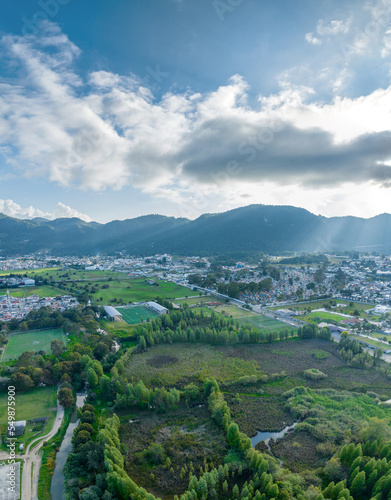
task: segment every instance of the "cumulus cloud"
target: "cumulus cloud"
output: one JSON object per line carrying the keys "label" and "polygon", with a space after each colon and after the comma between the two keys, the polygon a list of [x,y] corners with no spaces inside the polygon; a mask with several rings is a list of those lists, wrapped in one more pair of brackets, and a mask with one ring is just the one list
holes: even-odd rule
{"label": "cumulus cloud", "polygon": [[[391,151],[389,110],[391,106],[391,87],[354,99],[337,99],[326,105],[311,99],[314,92],[310,87],[293,87],[285,82],[280,93],[259,97],[258,106],[249,106],[247,84],[239,74],[214,91],[203,93],[166,93],[157,101],[149,89],[134,75],[124,76],[104,71],[91,72],[85,81],[76,73],[74,63],[80,51],[55,25],[48,23],[40,39],[32,37],[4,36],[1,42],[3,51],[18,70],[16,79],[1,80],[0,125],[0,143],[10,166],[21,175],[46,177],[59,184],[91,190],[118,189],[131,185],[155,196],[183,202],[200,190],[228,190],[233,186],[271,182],[276,185],[315,186],[337,186],[340,182],[374,183],[389,187]],[[320,24],[323,36],[346,32],[347,26],[339,21]],[[86,216],[60,203],[51,216]]]}
{"label": "cumulus cloud", "polygon": [[8,200],[0,199],[0,213],[14,218],[31,219],[39,217],[48,219],[50,220],[60,218],[71,218],[75,217],[88,222],[92,220],[89,216],[74,209],[60,202],[56,206],[52,212],[43,211],[33,206],[23,207],[9,198]]}

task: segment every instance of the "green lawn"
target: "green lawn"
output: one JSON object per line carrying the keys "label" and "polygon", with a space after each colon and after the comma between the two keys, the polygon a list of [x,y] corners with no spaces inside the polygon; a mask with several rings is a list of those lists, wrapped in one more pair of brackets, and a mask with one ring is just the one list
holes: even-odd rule
{"label": "green lawn", "polygon": [[[35,388],[27,392],[20,393],[16,393],[16,403],[15,407],[16,411],[16,420],[28,420],[34,418],[46,417],[49,416],[49,410],[57,406],[56,397],[56,389],[52,386],[49,387]],[[7,423],[7,393],[2,393],[0,396],[0,424],[3,425]]]}
{"label": "green lawn", "polygon": [[49,329],[47,330],[40,330],[15,334],[11,335],[5,349],[3,357],[1,361],[7,361],[18,358],[24,351],[32,351],[36,352],[42,350],[46,351],[47,354],[51,354],[51,342],[54,340],[61,340],[65,345],[67,344],[65,335],[61,329]]}
{"label": "green lawn", "polygon": [[374,346],[375,348],[379,348],[385,351],[390,349],[390,345],[385,344],[380,342],[376,342],[375,340],[369,339],[367,337],[363,337],[359,335],[349,335],[349,338],[353,338],[354,339],[365,343]]}
{"label": "green lawn", "polygon": [[58,295],[67,295],[67,292],[59,288],[52,286],[40,286],[36,287],[25,287],[21,288],[9,289],[10,296],[17,297],[23,297],[23,296],[27,297],[36,294],[41,298],[46,297],[54,297]]}
{"label": "green lawn", "polygon": [[43,268],[37,269],[17,270],[0,270],[0,276],[7,276],[11,274],[25,275],[26,274],[37,274],[47,272],[51,272],[57,270],[61,268],[55,267],[57,268]]}
{"label": "green lawn", "polygon": [[334,321],[339,322],[342,320],[347,319],[349,319],[345,317],[337,314],[321,311],[311,312],[313,313],[304,316],[300,316],[300,319],[304,321],[309,321],[314,320],[317,318],[323,320],[330,320]]}
{"label": "green lawn", "polygon": [[199,297],[194,297],[181,299],[174,301],[177,303],[181,305],[187,304],[190,305],[200,304],[204,304],[208,302],[214,302],[218,301],[215,297],[209,296],[197,296]]}
{"label": "green lawn", "polygon": [[[124,303],[145,301],[152,300],[157,297],[172,299],[178,297],[182,297],[189,293],[188,288],[183,287],[171,282],[166,282],[162,280],[153,279],[159,286],[149,284],[147,279],[140,278],[132,278],[134,279],[122,280],[114,279],[111,281],[107,281],[103,284],[100,284],[100,289],[91,295],[95,303],[110,303],[120,305],[120,298]],[[110,288],[101,288],[106,285]]]}
{"label": "green lawn", "polygon": [[240,324],[249,324],[254,327],[257,327],[264,330],[279,330],[287,327],[290,331],[293,327],[291,325],[287,324],[266,316],[257,314],[249,317],[242,317],[237,319]]}
{"label": "green lawn", "polygon": [[[17,439],[17,445],[24,441],[25,445],[34,439],[49,432],[52,428],[55,420],[57,407],[56,388],[52,386],[43,388],[35,388],[30,391],[16,394],[15,416],[16,420],[29,420],[36,418],[48,417],[46,424],[27,424],[24,434]],[[7,423],[7,392],[0,394],[0,424],[1,434],[5,434]],[[4,451],[6,449],[3,444],[1,449]]]}
{"label": "green lawn", "polygon": [[128,308],[118,308],[118,310],[121,314],[124,321],[130,325],[140,323],[142,322],[142,320],[146,321],[148,316],[152,320],[160,315],[145,307],[141,306],[136,306]]}

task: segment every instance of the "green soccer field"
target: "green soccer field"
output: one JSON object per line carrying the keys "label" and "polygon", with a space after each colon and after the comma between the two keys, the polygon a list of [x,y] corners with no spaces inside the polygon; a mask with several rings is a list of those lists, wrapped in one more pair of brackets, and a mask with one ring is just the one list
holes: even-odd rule
{"label": "green soccer field", "polygon": [[136,306],[128,308],[116,308],[121,314],[124,321],[130,325],[140,323],[143,319],[145,322],[148,316],[151,319],[158,317],[160,315],[145,307],[141,306]]}
{"label": "green soccer field", "polygon": [[1,361],[7,361],[18,358],[23,352],[30,351],[36,352],[42,350],[51,355],[51,342],[55,340],[62,341],[65,347],[67,343],[65,335],[61,329],[50,329],[48,330],[40,330],[15,334],[10,336],[3,357]]}

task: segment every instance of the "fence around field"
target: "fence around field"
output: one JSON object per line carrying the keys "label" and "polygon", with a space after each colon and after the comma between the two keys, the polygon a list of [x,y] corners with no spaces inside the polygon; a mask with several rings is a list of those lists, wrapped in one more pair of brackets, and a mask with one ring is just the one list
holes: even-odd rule
{"label": "fence around field", "polygon": [[125,322],[131,325],[134,324],[141,323],[142,318],[145,322],[148,316],[151,320],[159,316],[159,314],[146,307],[142,306],[134,306],[129,308],[117,308]]}

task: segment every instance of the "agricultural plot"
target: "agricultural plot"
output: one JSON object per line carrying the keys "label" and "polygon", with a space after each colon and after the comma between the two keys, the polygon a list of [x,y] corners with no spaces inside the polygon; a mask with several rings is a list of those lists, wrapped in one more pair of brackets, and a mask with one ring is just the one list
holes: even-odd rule
{"label": "agricultural plot", "polygon": [[130,325],[140,323],[147,320],[147,318],[154,319],[160,315],[144,306],[135,306],[128,308],[119,308],[117,309],[121,314],[124,321]]}
{"label": "agricultural plot", "polygon": [[37,352],[41,350],[45,351],[47,354],[51,354],[51,342],[55,340],[62,341],[65,346],[66,344],[66,339],[62,329],[49,329],[47,330],[39,330],[14,334],[10,336],[1,361],[7,361],[17,359],[23,352],[30,351]]}
{"label": "agricultural plot", "polygon": [[10,289],[9,288],[10,296],[15,297],[24,297],[22,296],[28,297],[32,295],[37,294],[39,298],[48,297],[55,297],[58,295],[66,295],[67,292],[59,288],[52,286],[45,286],[38,287],[25,287]]}

